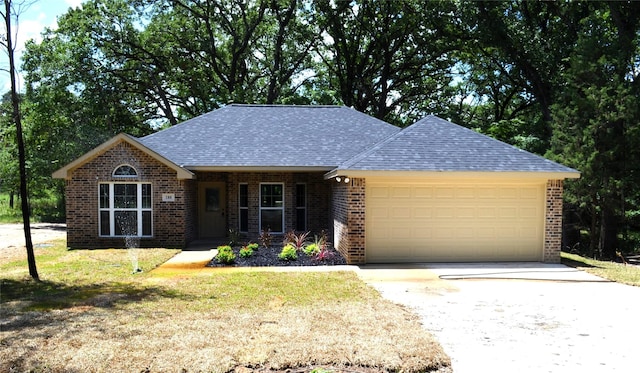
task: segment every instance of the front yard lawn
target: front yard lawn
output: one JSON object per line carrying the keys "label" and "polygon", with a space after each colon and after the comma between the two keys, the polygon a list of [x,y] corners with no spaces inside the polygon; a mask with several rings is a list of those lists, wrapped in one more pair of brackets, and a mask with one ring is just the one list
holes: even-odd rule
{"label": "front yard lawn", "polygon": [[620,263],[605,261],[601,261],[587,258],[574,254],[563,252],[562,251],[561,256],[563,264],[583,270],[587,272],[609,280],[635,286],[640,286],[640,266],[634,265],[627,265]]}
{"label": "front yard lawn", "polygon": [[450,361],[438,343],[421,327],[417,316],[385,300],[350,272],[277,273],[273,272],[224,272],[213,269],[192,274],[155,274],[149,271],[177,252],[164,249],[140,249],[137,254],[143,273],[133,274],[128,250],[66,250],[64,240],[51,247],[37,249],[38,270],[43,283],[36,283],[28,279],[26,261],[10,259],[0,263],[0,371],[27,371],[50,372],[77,371],[176,372],[291,371],[358,372],[403,371],[409,372],[450,371]]}

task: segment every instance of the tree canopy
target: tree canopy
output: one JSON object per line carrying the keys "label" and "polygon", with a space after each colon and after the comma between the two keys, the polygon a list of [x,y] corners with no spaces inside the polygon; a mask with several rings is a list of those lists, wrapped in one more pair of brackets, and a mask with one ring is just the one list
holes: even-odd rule
{"label": "tree canopy", "polygon": [[[42,42],[28,42],[23,59],[27,87],[24,98],[26,136],[29,148],[50,150],[31,157],[33,178],[47,179],[50,172],[121,131],[138,137],[233,102],[276,104],[343,104],[402,127],[427,114],[435,114],[535,153],[544,154],[582,172],[581,180],[566,182],[567,219],[575,229],[567,234],[565,244],[591,254],[612,257],[616,250],[631,252],[640,246],[640,197],[638,187],[639,139],[640,2],[569,2],[491,1],[464,2],[417,0],[332,0],[91,0],[59,17],[58,28],[44,30]],[[6,161],[1,172],[11,175],[10,161]],[[5,159],[12,146],[6,145],[0,159]],[[11,130],[0,125],[0,137]]]}

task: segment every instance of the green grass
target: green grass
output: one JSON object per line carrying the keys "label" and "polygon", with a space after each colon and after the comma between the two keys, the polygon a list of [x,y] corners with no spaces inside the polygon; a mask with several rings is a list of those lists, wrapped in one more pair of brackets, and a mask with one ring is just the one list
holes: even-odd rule
{"label": "green grass", "polygon": [[22,221],[21,210],[19,206],[20,202],[18,198],[15,198],[14,203],[14,208],[10,208],[9,201],[9,194],[0,194],[0,223],[18,223]]}
{"label": "green grass", "polygon": [[[30,201],[32,215],[31,222],[64,222],[64,206],[60,205],[58,197],[50,193],[45,196],[38,198],[31,198]],[[14,207],[10,208],[10,199],[8,194],[0,194],[0,223],[22,223],[21,199],[16,196],[14,198]]]}
{"label": "green grass", "polygon": [[143,273],[133,274],[128,250],[67,250],[63,239],[51,247],[39,248],[36,254],[41,283],[29,280],[25,260],[17,256],[0,260],[0,346],[0,371],[95,371],[191,371],[228,372],[238,369],[266,371],[304,368],[304,371],[358,372],[360,368],[367,371],[396,372],[449,371],[450,361],[438,343],[421,326],[417,316],[394,304],[383,300],[377,292],[365,284],[352,272],[283,272],[231,271],[220,268],[191,272],[175,270],[150,271],[175,254],[177,250],[157,249],[137,249]]}
{"label": "green grass", "polygon": [[601,261],[587,258],[574,254],[561,252],[562,263],[577,268],[579,268],[587,272],[609,280],[635,286],[640,286],[640,266],[626,265],[619,263],[607,261]]}

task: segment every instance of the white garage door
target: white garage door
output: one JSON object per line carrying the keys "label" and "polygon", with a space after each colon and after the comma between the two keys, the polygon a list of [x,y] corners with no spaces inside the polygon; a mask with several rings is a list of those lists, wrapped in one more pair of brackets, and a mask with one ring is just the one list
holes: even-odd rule
{"label": "white garage door", "polygon": [[366,261],[372,263],[399,262],[492,261],[542,261],[544,202],[544,191],[543,184],[502,183],[472,182],[463,183],[459,181],[431,183],[397,180],[372,180],[368,178],[366,182]]}

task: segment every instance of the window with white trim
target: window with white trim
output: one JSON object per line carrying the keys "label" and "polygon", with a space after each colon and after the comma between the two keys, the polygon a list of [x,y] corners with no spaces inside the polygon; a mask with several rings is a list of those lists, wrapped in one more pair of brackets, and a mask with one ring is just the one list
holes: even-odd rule
{"label": "window with white trim", "polygon": [[307,230],[307,199],[306,184],[300,183],[296,185],[296,230],[301,232]]}
{"label": "window with white trim", "polygon": [[271,230],[272,233],[284,233],[284,183],[260,183],[260,215],[260,230]]}
{"label": "window with white trim", "polygon": [[239,206],[239,231],[244,233],[248,232],[248,184],[242,182],[239,186],[239,200],[238,198]]}
{"label": "window with white trim", "polygon": [[150,183],[125,183],[111,182],[111,183],[99,183],[99,235],[105,237],[118,237],[135,236],[139,237],[148,236],[152,236],[152,187]]}

